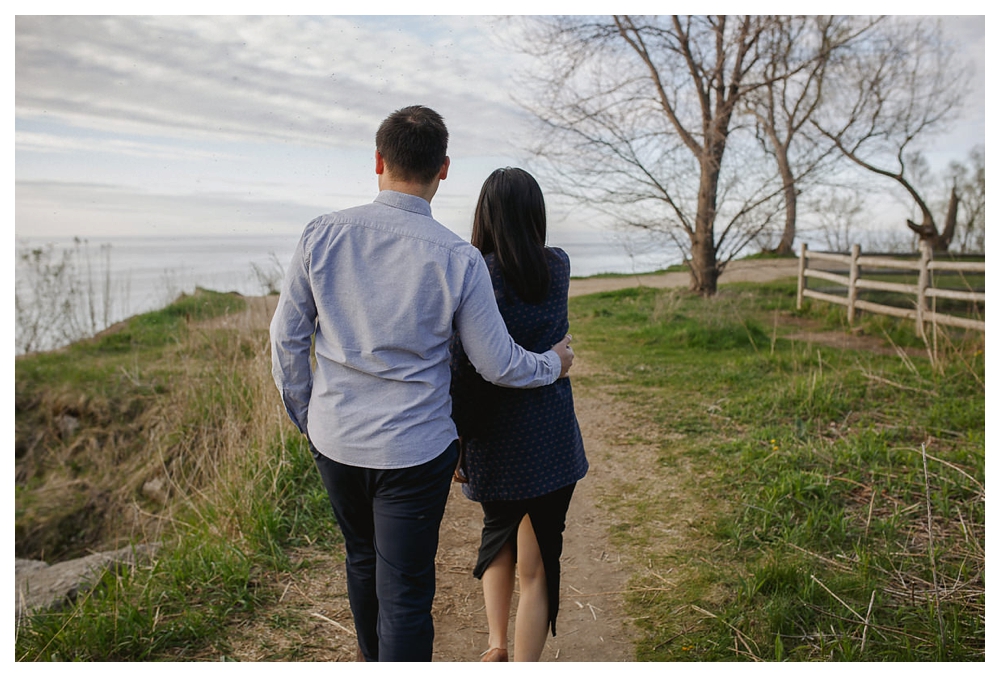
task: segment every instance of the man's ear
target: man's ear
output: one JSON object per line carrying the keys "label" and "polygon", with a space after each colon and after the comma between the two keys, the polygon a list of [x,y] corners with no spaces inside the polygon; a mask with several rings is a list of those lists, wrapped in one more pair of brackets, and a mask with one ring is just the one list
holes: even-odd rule
{"label": "man's ear", "polygon": [[384,160],[379,152],[376,149],[375,154],[375,173],[378,175],[382,175],[385,170],[385,165]]}
{"label": "man's ear", "polygon": [[439,180],[445,180],[447,177],[450,165],[450,157],[446,156],[439,175]]}

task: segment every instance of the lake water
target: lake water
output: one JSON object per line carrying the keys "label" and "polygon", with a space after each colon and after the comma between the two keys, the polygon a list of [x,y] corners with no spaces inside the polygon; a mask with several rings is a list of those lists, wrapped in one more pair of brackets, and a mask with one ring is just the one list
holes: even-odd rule
{"label": "lake water", "polygon": [[[94,283],[98,305],[108,298],[107,320],[112,323],[140,313],[164,307],[183,293],[192,293],[196,286],[223,292],[234,291],[244,295],[267,294],[268,283],[277,284],[292,255],[298,236],[292,235],[246,235],[173,238],[161,237],[88,238],[85,243],[75,243],[73,239],[15,238],[16,259],[15,278],[18,296],[30,299],[30,276],[19,254],[32,248],[51,246],[54,259],[63,251],[75,249],[78,274]],[[679,261],[679,255],[660,244],[602,231],[556,232],[549,234],[549,244],[565,249],[570,256],[573,276],[584,277],[602,273],[650,272]],[[97,315],[105,316],[101,307]]]}

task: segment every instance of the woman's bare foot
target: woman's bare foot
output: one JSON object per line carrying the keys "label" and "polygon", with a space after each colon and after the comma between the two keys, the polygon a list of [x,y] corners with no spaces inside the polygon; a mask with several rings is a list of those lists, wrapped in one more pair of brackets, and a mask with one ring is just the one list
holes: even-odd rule
{"label": "woman's bare foot", "polygon": [[508,662],[508,653],[507,649],[498,647],[488,649],[482,656],[481,662]]}

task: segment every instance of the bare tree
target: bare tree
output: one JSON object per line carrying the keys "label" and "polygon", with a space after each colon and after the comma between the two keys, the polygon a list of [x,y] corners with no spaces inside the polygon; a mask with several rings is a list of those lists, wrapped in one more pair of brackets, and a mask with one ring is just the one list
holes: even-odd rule
{"label": "bare tree", "polygon": [[773,220],[782,188],[764,161],[749,129],[737,125],[740,103],[762,82],[760,41],[774,19],[767,17],[649,17],[615,16],[607,18],[573,17],[535,19],[525,41],[538,66],[520,94],[522,104],[540,123],[541,139],[533,149],[559,191],[614,215],[621,223],[664,233],[685,253],[691,274],[690,289],[704,295],[714,295],[723,266]]}
{"label": "bare tree", "polygon": [[779,16],[772,19],[764,36],[762,50],[765,56],[762,85],[745,98],[744,107],[755,119],[758,140],[774,161],[781,179],[785,213],[784,230],[773,252],[783,254],[791,253],[796,233],[797,210],[799,195],[807,178],[821,168],[834,147],[807,123],[822,103],[828,64],[841,52],[856,43],[880,19],[848,16]]}
{"label": "bare tree", "polygon": [[822,236],[828,249],[834,252],[849,252],[852,245],[858,242],[859,221],[866,208],[864,195],[860,191],[837,187],[823,187],[807,203],[816,221],[816,229]]}
{"label": "bare tree", "polygon": [[18,242],[15,269],[15,350],[18,354],[57,348],[82,338],[92,336],[109,326],[114,315],[115,287],[112,283],[110,256],[111,244],[101,244],[99,251],[100,260],[94,262],[87,240],[74,238],[72,247],[57,247],[53,244],[31,247]]}
{"label": "bare tree", "polygon": [[19,246],[17,254],[15,285],[15,347],[17,354],[47,349],[72,340],[75,325],[74,318],[73,289],[74,267],[73,254],[71,250],[56,251],[53,245],[30,248]]}
{"label": "bare tree", "polygon": [[920,215],[920,223],[907,219],[908,227],[936,250],[946,250],[954,236],[958,199],[954,190],[940,230],[926,199],[912,180],[914,150],[936,132],[943,131],[960,109],[966,73],[955,64],[953,47],[945,41],[939,23],[898,16],[882,23],[869,34],[859,48],[850,50],[837,63],[835,77],[828,76],[830,104],[811,121],[853,163],[877,175],[893,180],[905,190]]}
{"label": "bare tree", "polygon": [[954,192],[958,194],[961,213],[957,218],[957,234],[961,253],[985,252],[985,148],[977,147],[969,152],[968,165],[956,162],[950,163],[949,172]]}

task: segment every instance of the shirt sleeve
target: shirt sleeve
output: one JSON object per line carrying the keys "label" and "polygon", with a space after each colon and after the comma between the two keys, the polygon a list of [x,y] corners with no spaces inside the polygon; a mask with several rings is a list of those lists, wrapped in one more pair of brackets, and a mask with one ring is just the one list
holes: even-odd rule
{"label": "shirt sleeve", "polygon": [[312,390],[313,380],[311,360],[311,345],[316,326],[317,311],[309,277],[305,242],[311,229],[307,227],[297,246],[285,277],[275,312],[270,325],[270,332],[272,355],[272,375],[290,419],[304,435],[307,431],[308,408]]}
{"label": "shirt sleeve", "polygon": [[497,385],[516,388],[530,388],[548,385],[556,381],[561,373],[562,365],[558,354],[552,350],[539,354],[526,351],[511,338],[498,308],[487,266],[481,256],[476,256],[466,275],[466,284],[462,299],[455,317],[455,327],[462,339],[462,346],[469,359],[483,378]]}

